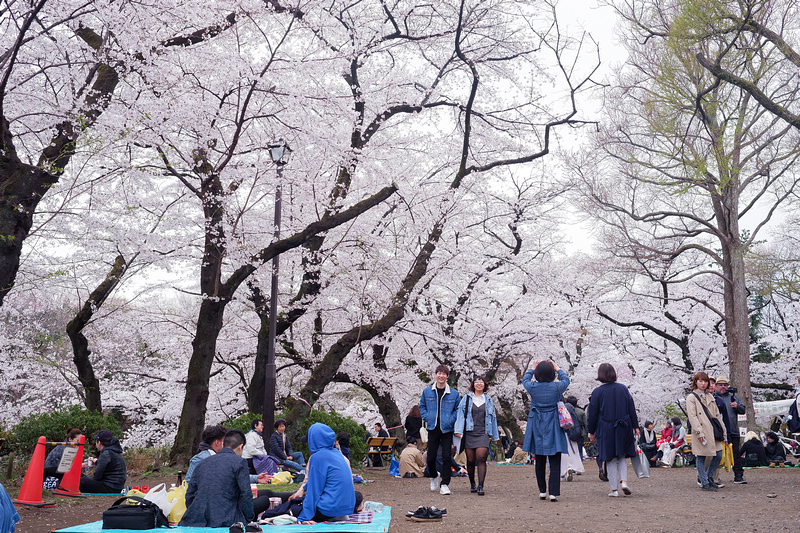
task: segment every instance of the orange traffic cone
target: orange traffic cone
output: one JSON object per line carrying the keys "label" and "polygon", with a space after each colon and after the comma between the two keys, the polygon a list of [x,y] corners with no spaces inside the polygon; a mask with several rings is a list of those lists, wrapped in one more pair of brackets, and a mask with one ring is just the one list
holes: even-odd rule
{"label": "orange traffic cone", "polygon": [[21,488],[20,493],[18,498],[12,501],[16,504],[38,507],[51,507],[55,506],[55,502],[44,502],[42,499],[42,484],[43,484],[46,438],[41,436],[38,441]]}
{"label": "orange traffic cone", "polygon": [[86,497],[79,490],[85,439],[85,435],[81,435],[79,438],[77,453],[70,469],[63,477],[57,488],[52,491],[54,496],[69,497]]}

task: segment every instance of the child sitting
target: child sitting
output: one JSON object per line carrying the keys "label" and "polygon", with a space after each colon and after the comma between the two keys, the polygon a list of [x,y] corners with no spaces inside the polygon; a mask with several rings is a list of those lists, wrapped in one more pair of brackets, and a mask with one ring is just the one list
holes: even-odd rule
{"label": "child sitting", "polygon": [[774,467],[778,466],[782,467],[787,466],[792,466],[792,463],[786,460],[786,449],[780,441],[778,435],[772,431],[766,433],[767,443],[765,447],[766,457],[770,467]]}

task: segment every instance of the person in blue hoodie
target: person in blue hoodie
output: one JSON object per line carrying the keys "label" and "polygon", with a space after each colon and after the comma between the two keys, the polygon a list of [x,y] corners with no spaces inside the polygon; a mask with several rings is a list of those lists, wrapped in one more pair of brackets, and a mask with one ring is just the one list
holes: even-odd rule
{"label": "person in blue hoodie", "polygon": [[308,445],[311,453],[307,465],[307,476],[302,511],[297,518],[300,524],[313,524],[319,522],[344,520],[346,516],[355,513],[360,505],[361,495],[355,491],[350,466],[340,451],[335,448],[336,434],[329,426],[321,423],[315,423],[308,430]]}

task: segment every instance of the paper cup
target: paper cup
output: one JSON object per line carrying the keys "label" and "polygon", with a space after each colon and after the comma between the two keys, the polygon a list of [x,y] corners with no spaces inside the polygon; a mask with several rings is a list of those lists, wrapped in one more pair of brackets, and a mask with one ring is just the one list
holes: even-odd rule
{"label": "paper cup", "polygon": [[251,484],[250,486],[252,494],[252,497],[255,498],[257,497],[258,488],[257,484]]}

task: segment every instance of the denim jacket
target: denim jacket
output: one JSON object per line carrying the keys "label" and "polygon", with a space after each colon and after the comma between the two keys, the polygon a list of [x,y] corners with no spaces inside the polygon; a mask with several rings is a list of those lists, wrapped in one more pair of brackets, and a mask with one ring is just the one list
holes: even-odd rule
{"label": "denim jacket", "polygon": [[440,414],[439,428],[442,433],[453,432],[455,426],[456,414],[460,399],[459,393],[445,384],[445,392],[442,397],[440,409],[437,404],[438,400],[438,396],[436,390],[436,383],[424,389],[422,393],[419,406],[423,420],[428,430],[434,429],[437,425],[437,413]]}
{"label": "denim jacket", "polygon": [[[471,392],[462,398],[457,411],[457,415],[454,432],[463,434],[467,431],[473,431],[474,425],[472,411],[472,400],[475,394]],[[491,399],[488,395],[484,394],[485,400],[485,433],[491,436],[493,441],[499,440],[499,436],[497,424],[496,411],[495,407]],[[466,423],[465,427],[464,411],[466,406],[467,398],[470,398],[470,406],[467,410]]]}

